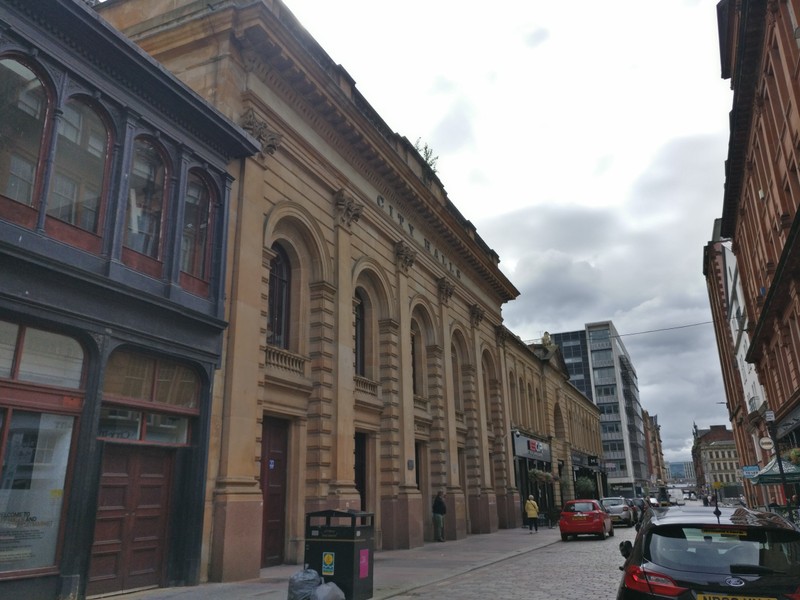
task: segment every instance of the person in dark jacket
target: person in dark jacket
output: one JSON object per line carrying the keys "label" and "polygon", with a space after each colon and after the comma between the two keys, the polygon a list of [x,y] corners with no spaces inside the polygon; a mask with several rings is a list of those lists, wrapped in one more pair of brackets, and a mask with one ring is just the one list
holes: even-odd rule
{"label": "person in dark jacket", "polygon": [[433,502],[434,534],[436,541],[443,542],[445,541],[444,536],[444,518],[447,510],[444,498],[444,493],[439,491]]}

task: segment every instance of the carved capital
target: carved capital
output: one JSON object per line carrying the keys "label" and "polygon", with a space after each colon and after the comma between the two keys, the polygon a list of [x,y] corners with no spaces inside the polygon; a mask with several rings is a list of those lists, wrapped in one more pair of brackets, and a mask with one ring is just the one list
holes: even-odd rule
{"label": "carved capital", "polygon": [[495,328],[496,339],[497,341],[497,345],[501,347],[504,346],[508,335],[507,329],[502,325],[497,325]]}
{"label": "carved capital", "polygon": [[353,223],[358,221],[363,212],[364,207],[350,196],[341,188],[335,193],[333,198],[338,216],[339,223],[349,228]]}
{"label": "carved capital", "polygon": [[473,303],[470,308],[470,320],[473,327],[478,327],[481,323],[485,316],[485,310],[478,305]]}
{"label": "carved capital", "polygon": [[261,143],[261,148],[260,155],[263,159],[266,155],[272,155],[277,150],[281,143],[283,136],[268,127],[265,121],[259,119],[254,110],[251,108],[245,112],[240,121],[240,126]]}
{"label": "carved capital", "polygon": [[416,251],[409,245],[402,240],[395,243],[395,255],[399,268],[405,273],[407,273],[409,268],[413,266],[416,258]]}
{"label": "carved capital", "polygon": [[438,280],[438,293],[439,301],[443,304],[447,305],[454,292],[455,286],[452,281],[445,277],[443,277]]}

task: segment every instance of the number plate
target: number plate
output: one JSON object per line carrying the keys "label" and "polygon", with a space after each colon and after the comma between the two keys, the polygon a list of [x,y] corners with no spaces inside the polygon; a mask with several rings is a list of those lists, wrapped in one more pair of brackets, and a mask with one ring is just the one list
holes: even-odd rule
{"label": "number plate", "polygon": [[697,600],[776,600],[776,597],[771,597],[731,595],[722,593],[714,593],[710,594],[702,593],[698,593]]}

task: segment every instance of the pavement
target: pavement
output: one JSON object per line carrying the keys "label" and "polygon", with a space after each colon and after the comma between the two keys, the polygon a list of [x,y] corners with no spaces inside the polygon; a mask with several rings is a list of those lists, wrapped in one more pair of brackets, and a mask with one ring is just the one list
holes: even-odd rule
{"label": "pavement", "polygon": [[[560,543],[560,534],[557,526],[551,529],[546,526],[530,535],[527,528],[503,529],[493,533],[470,535],[461,540],[427,543],[420,547],[405,550],[375,551],[373,567],[373,600],[380,600],[402,596],[417,589],[553,544]],[[302,565],[281,565],[262,569],[258,579],[233,583],[207,583],[192,587],[162,588],[116,596],[122,600],[287,600],[289,578],[303,569]]]}

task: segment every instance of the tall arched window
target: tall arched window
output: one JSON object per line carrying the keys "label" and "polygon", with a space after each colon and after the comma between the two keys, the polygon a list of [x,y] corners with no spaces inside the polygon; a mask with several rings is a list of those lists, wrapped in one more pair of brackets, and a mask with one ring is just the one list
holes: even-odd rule
{"label": "tall arched window", "polygon": [[66,104],[59,125],[53,175],[49,188],[47,204],[47,216],[92,233],[98,233],[102,215],[102,200],[106,169],[109,137],[107,127],[94,109],[79,99],[73,99]]}
{"label": "tall arched window", "polygon": [[422,333],[416,320],[412,320],[411,327],[411,358],[413,394],[423,396],[425,395],[425,391],[423,379],[424,370],[422,361],[424,357],[422,345]]}
{"label": "tall arched window", "polygon": [[451,343],[451,366],[453,382],[453,395],[455,410],[460,411],[464,410],[463,404],[462,389],[461,359],[456,345]]}
{"label": "tall arched window", "polygon": [[134,143],[134,155],[131,169],[124,241],[126,247],[155,260],[161,259],[163,222],[166,213],[165,198],[166,167],[158,147],[146,138],[137,138]]}
{"label": "tall arched window", "polygon": [[364,299],[361,290],[357,290],[355,295],[354,308],[354,321],[355,325],[354,340],[354,350],[355,374],[362,377],[366,377],[366,351],[365,346],[366,342],[365,327],[365,308]]}
{"label": "tall arched window", "polygon": [[212,197],[209,187],[203,179],[195,172],[190,172],[187,183],[181,244],[181,270],[194,277],[204,280],[208,280],[208,263],[210,262],[209,233],[212,227]]}
{"label": "tall arched window", "polygon": [[36,212],[23,207],[35,208],[38,204],[36,196],[36,176],[45,128],[48,98],[43,84],[33,71],[18,61],[10,58],[2,58],[0,62],[0,134],[0,196],[4,201],[4,217],[29,226],[36,223]]}
{"label": "tall arched window", "polygon": [[291,273],[288,256],[280,245],[274,244],[271,249],[276,253],[270,264],[268,314],[268,321],[267,344],[286,349],[289,348],[290,297]]}

